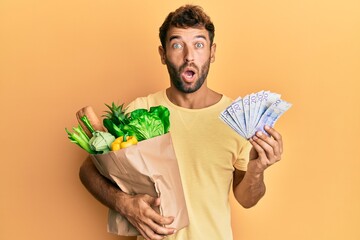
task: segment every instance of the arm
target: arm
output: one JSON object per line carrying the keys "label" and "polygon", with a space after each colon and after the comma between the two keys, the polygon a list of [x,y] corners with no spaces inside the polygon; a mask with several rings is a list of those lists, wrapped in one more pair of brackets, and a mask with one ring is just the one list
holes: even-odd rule
{"label": "arm", "polygon": [[248,167],[246,172],[238,170],[234,171],[233,187],[234,195],[237,200],[243,207],[248,208],[253,206],[264,196],[266,188],[264,181],[264,172],[268,167],[281,159],[281,155],[283,151],[282,138],[280,134],[274,129],[266,126],[265,129],[270,135],[269,137],[261,132],[257,132],[255,136],[249,140],[253,147],[250,152]]}
{"label": "arm", "polygon": [[171,224],[174,220],[173,217],[164,217],[157,213],[152,207],[160,206],[160,198],[154,198],[148,195],[143,194],[129,195],[123,192],[115,185],[100,174],[92,162],[90,158],[87,158],[82,165],[80,169],[79,176],[83,184],[92,195],[103,204],[125,216],[131,224],[135,226],[145,239],[162,239],[167,235],[174,233],[175,229],[163,227],[165,225]]}
{"label": "arm", "polygon": [[248,208],[252,207],[264,196],[266,188],[263,179],[263,174],[250,174],[249,172],[241,171],[236,169],[234,173],[234,182],[233,187],[234,195],[236,199],[244,208]]}

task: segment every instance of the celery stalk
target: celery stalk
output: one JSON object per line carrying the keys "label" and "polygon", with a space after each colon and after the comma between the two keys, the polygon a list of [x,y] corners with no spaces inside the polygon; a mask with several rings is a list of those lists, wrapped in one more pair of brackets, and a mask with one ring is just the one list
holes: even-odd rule
{"label": "celery stalk", "polygon": [[95,131],[89,120],[85,114],[84,116],[83,116],[80,118],[81,120],[90,132],[93,134]]}
{"label": "celery stalk", "polygon": [[84,131],[80,125],[77,128],[73,127],[74,132],[73,133],[66,129],[65,127],[65,131],[66,131],[71,142],[75,143],[76,144],[91,154],[95,154],[96,152],[93,150],[91,148],[89,144],[89,138]]}

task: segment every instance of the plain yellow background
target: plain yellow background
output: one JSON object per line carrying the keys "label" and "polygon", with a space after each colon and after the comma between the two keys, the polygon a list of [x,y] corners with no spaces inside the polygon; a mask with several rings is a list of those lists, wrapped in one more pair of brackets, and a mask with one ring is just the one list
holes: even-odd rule
{"label": "plain yellow background", "polygon": [[[157,50],[159,44],[158,29],[168,12],[188,2],[184,1],[56,0],[0,0],[0,135],[1,150],[0,183],[0,240],[29,239],[44,240],[50,239],[123,240],[132,238],[119,237],[106,233],[107,210],[86,191],[79,181],[78,170],[87,153],[68,141],[64,128],[76,125],[75,112],[83,106],[92,105],[100,116],[105,109],[104,103],[127,103],[135,98],[167,87],[169,83],[166,67],[161,65]],[[360,160],[359,156],[360,116],[360,2],[355,0],[194,1],[189,2],[201,5],[214,21],[216,28],[217,53],[208,78],[209,86],[233,98],[264,89],[283,94],[282,98],[294,104],[275,126],[283,135],[285,150],[282,161],[266,171],[267,193],[255,208],[245,210],[238,206],[231,197],[235,240],[317,240],[360,239],[359,219],[360,215]]]}

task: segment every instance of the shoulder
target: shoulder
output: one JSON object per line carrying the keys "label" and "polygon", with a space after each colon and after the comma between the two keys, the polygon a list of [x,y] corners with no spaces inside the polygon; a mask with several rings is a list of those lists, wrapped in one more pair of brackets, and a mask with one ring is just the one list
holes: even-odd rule
{"label": "shoulder", "polygon": [[164,100],[164,90],[163,90],[147,95],[148,96],[138,97],[133,100],[133,101],[128,104],[127,108],[127,112],[130,112],[136,109],[145,108],[143,109],[148,109],[153,106],[160,105]]}

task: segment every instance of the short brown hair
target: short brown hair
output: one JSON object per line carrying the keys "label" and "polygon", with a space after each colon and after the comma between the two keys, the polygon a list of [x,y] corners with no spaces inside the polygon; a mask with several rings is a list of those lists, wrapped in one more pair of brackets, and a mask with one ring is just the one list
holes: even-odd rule
{"label": "short brown hair", "polygon": [[185,28],[193,27],[197,28],[204,27],[208,31],[211,45],[212,45],[215,34],[215,29],[214,25],[211,21],[210,18],[203,10],[200,6],[190,5],[186,5],[177,9],[173,12],[169,13],[159,30],[159,37],[163,48],[166,49],[166,39],[167,33],[170,27],[174,27]]}

